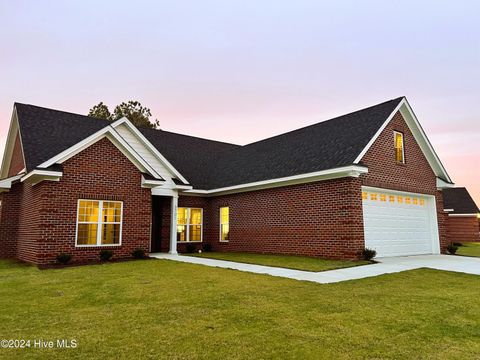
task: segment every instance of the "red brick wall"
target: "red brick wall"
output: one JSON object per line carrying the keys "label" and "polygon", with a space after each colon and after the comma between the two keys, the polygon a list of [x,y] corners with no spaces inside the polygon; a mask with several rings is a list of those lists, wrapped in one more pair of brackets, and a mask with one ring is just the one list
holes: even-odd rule
{"label": "red brick wall", "polygon": [[15,199],[19,198],[19,193],[21,190],[21,186],[14,185],[11,190],[0,194],[0,199],[1,203],[0,210],[0,258],[10,258],[15,256],[16,252],[16,243],[18,227],[18,220],[20,208],[20,203]]}
{"label": "red brick wall", "polygon": [[[354,178],[348,178],[255,191],[209,198],[186,197],[180,196],[179,206],[203,207],[209,210],[204,212],[204,243],[211,243],[215,251],[238,251],[303,255],[336,258],[355,258],[363,248],[363,222],[361,210],[360,181]],[[230,239],[228,243],[219,242],[219,209],[222,205],[230,207]]]}
{"label": "red brick wall", "polygon": [[20,136],[18,132],[15,139],[15,142],[11,160],[9,169],[8,173],[8,177],[14,176],[14,175],[18,174],[21,170],[25,168],[24,162],[23,151],[21,145]]}
{"label": "red brick wall", "polygon": [[[151,204],[151,193],[149,189],[141,188],[141,173],[110,141],[104,138],[67,161],[63,165],[63,176],[59,182],[45,181],[34,186],[24,185],[19,226],[17,257],[23,260],[39,264],[45,264],[54,262],[57,254],[63,252],[73,254],[73,261],[82,261],[97,260],[100,250],[104,248],[114,251],[114,258],[130,258],[133,250],[139,247],[148,252],[150,240]],[[78,199],[91,199],[123,201],[122,245],[90,248],[75,248],[77,205]]]}
{"label": "red brick wall", "polygon": [[[367,166],[369,170],[368,174],[361,175],[362,185],[424,194],[435,195],[436,200],[440,242],[442,252],[444,252],[448,243],[445,226],[445,214],[443,211],[443,197],[440,191],[437,191],[436,184],[436,176],[430,166],[422,151],[418,145],[399,111],[383,131],[377,140],[362,159],[362,163]],[[404,136],[405,164],[399,164],[395,161],[394,138],[394,131],[402,132]]]}
{"label": "red brick wall", "polygon": [[470,217],[449,216],[446,225],[448,242],[479,242],[480,240],[479,222],[477,217],[470,216]]}

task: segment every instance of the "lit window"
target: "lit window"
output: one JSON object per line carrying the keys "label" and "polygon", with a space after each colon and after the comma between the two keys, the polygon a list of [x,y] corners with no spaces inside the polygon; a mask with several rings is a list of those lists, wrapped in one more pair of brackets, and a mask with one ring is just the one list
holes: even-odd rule
{"label": "lit window", "polygon": [[380,196],[380,200],[383,202],[387,201],[386,200],[386,195],[385,194],[381,194]]}
{"label": "lit window", "polygon": [[120,245],[121,241],[122,220],[123,202],[114,201],[79,200],[78,204],[77,223],[77,238],[76,242],[77,246],[93,246]]}
{"label": "lit window", "polygon": [[416,205],[418,204],[418,198],[413,198],[413,204]]}
{"label": "lit window", "polygon": [[420,199],[420,205],[423,206],[424,206],[425,202],[425,200],[424,199]]}
{"label": "lit window", "polygon": [[377,199],[377,194],[373,193],[371,193],[371,200],[372,200],[376,201]]}
{"label": "lit window", "polygon": [[397,199],[398,203],[402,204],[403,202],[403,197],[401,196],[397,196]]}
{"label": "lit window", "polygon": [[405,199],[405,203],[408,204],[412,203],[411,202],[411,198],[410,197],[406,197]]}
{"label": "lit window", "polygon": [[366,192],[362,192],[362,200],[368,200],[368,193]]}
{"label": "lit window", "polygon": [[405,163],[404,154],[404,141],[403,134],[399,132],[394,132],[395,152],[395,154],[396,162],[401,163]]}
{"label": "lit window", "polygon": [[179,207],[177,210],[177,242],[202,242],[203,215],[202,214],[203,209],[199,208],[183,208]]}
{"label": "lit window", "polygon": [[220,241],[223,241],[228,242],[229,240],[229,207],[221,207],[220,210]]}
{"label": "lit window", "polygon": [[393,203],[394,201],[395,203],[395,196],[391,195],[389,197],[389,202]]}

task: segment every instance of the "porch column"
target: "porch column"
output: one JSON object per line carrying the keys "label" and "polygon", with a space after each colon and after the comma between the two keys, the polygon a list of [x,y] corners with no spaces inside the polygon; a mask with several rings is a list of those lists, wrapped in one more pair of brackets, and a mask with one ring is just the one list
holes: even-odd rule
{"label": "porch column", "polygon": [[172,196],[171,205],[171,214],[170,235],[170,247],[169,254],[174,254],[174,255],[178,254],[177,249],[177,219],[178,199],[178,195],[176,194]]}

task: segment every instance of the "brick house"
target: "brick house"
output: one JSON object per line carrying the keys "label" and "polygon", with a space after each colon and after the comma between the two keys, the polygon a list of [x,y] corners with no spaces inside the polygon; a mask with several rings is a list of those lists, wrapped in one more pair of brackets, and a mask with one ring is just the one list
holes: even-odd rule
{"label": "brick house", "polygon": [[444,197],[444,211],[449,215],[446,222],[447,228],[447,236],[448,242],[480,242],[480,220],[479,222],[480,211],[467,189],[463,187],[446,189],[443,191]]}
{"label": "brick house", "polygon": [[110,122],[70,113],[15,103],[0,176],[0,257],[13,257],[36,264],[51,264],[60,252],[73,254],[75,262],[96,259],[100,249],[112,249],[116,258],[126,258],[137,247],[149,252],[184,252],[187,246],[199,249],[208,244],[216,251],[241,251],[292,254],[353,259],[366,247],[375,248],[379,256],[392,256],[439,253],[445,251],[448,244],[442,190],[454,186],[406,99],[402,97],[339,117],[244,146],[223,143],[159,130],[136,128],[126,119]]}

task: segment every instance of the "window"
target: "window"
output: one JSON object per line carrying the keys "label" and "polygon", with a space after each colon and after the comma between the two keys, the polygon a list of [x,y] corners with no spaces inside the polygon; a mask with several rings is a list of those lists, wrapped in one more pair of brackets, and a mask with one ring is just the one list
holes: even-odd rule
{"label": "window", "polygon": [[220,210],[220,241],[228,242],[229,240],[229,207],[221,207]]}
{"label": "window", "polygon": [[78,200],[76,246],[98,246],[121,245],[123,203],[118,201]]}
{"label": "window", "polygon": [[404,152],[404,141],[403,134],[395,131],[394,134],[395,150],[395,154],[396,162],[399,163],[405,163]]}
{"label": "window", "polygon": [[177,242],[202,242],[203,213],[203,209],[199,208],[183,208],[179,207],[177,211]]}

